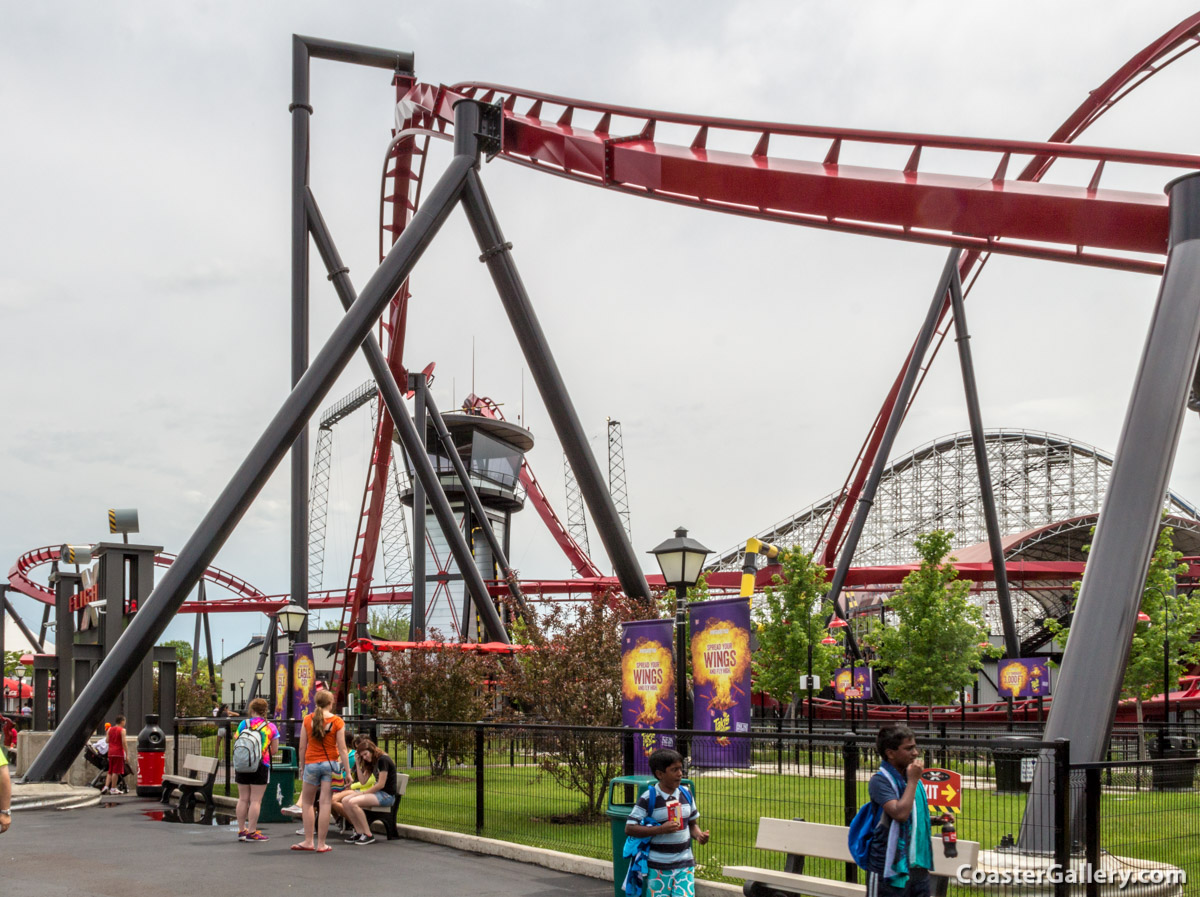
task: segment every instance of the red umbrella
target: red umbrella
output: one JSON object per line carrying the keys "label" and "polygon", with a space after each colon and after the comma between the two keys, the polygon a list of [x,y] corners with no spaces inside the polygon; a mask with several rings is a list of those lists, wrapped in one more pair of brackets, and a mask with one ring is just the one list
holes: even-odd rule
{"label": "red umbrella", "polygon": [[4,678],[4,691],[5,697],[12,698],[17,697],[18,685],[20,686],[20,699],[33,698],[33,690],[31,686],[22,682],[9,678]]}

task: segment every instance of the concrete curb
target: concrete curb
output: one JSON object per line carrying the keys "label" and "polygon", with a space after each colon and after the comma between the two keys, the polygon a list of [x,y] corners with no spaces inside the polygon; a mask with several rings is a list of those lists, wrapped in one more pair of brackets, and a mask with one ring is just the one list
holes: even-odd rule
{"label": "concrete curb", "polygon": [[[611,861],[591,858],[494,839],[397,823],[397,829],[403,837],[463,850],[541,866],[552,870],[609,881],[613,881],[613,867]],[[695,897],[725,897],[742,894],[742,888],[737,885],[696,880]]]}
{"label": "concrete curb", "polygon": [[100,801],[100,793],[92,788],[50,783],[14,783],[12,791],[12,810],[19,811],[54,809],[71,809],[97,805]]}

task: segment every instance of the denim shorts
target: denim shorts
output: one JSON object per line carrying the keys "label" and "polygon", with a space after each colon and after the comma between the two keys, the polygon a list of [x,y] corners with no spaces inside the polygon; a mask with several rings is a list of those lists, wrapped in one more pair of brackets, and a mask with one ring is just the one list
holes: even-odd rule
{"label": "denim shorts", "polygon": [[305,784],[317,786],[325,782],[331,782],[334,772],[340,769],[340,765],[332,761],[324,761],[317,763],[304,764],[302,779]]}
{"label": "denim shorts", "polygon": [[380,791],[375,793],[375,796],[378,802],[378,806],[383,807],[390,807],[396,802],[396,796]]}

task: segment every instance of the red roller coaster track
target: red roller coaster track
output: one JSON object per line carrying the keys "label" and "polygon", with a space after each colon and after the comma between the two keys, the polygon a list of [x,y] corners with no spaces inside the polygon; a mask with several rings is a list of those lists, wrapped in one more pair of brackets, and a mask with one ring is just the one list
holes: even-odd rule
{"label": "red roller coaster track", "polygon": [[[402,125],[391,147],[393,163],[385,175],[395,186],[380,208],[393,207],[389,230],[394,240],[415,208],[428,136],[449,137],[453,102],[461,96],[504,105],[504,143],[499,158],[561,177],[650,198],[719,212],[847,232],[964,248],[959,271],[968,293],[991,251],[1159,274],[1166,247],[1166,201],[1162,195],[1100,189],[1104,166],[1115,163],[1173,169],[1200,169],[1200,156],[1077,146],[1078,137],[1122,98],[1198,45],[1200,14],[1194,14],[1148,45],[1089,95],[1045,143],[829,128],[697,116],[602,104],[477,81],[437,87],[405,79],[396,81]],[[907,363],[906,358],[844,484],[842,499],[832,509],[822,536],[824,564],[833,565],[868,470],[874,460]],[[921,152],[927,148],[966,154],[991,153],[996,165],[972,178],[921,170]],[[908,162],[899,171],[844,165],[840,161],[853,144],[894,144],[908,148]],[[1086,159],[1097,163],[1088,182],[1074,187],[1040,183],[1058,158]],[[770,155],[771,140],[782,137],[823,141],[824,155],[808,159]],[[687,147],[654,139],[659,123],[692,128],[695,136]],[[925,372],[943,342],[951,321],[947,298]],[[556,536],[565,531],[540,494],[533,503]],[[748,152],[709,151],[708,144],[723,131],[722,144],[743,141]],[[1007,177],[1014,156],[1028,159],[1018,176]],[[573,123],[583,113],[597,119],[589,129]],[[633,122],[616,134],[613,120]]]}

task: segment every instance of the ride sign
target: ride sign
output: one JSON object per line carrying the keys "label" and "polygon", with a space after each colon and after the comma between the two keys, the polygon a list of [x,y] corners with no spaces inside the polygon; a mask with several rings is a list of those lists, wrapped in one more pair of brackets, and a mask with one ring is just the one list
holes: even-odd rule
{"label": "ride sign", "polygon": [[961,808],[961,775],[951,770],[936,768],[928,768],[921,774],[921,781],[931,811],[959,813]]}

